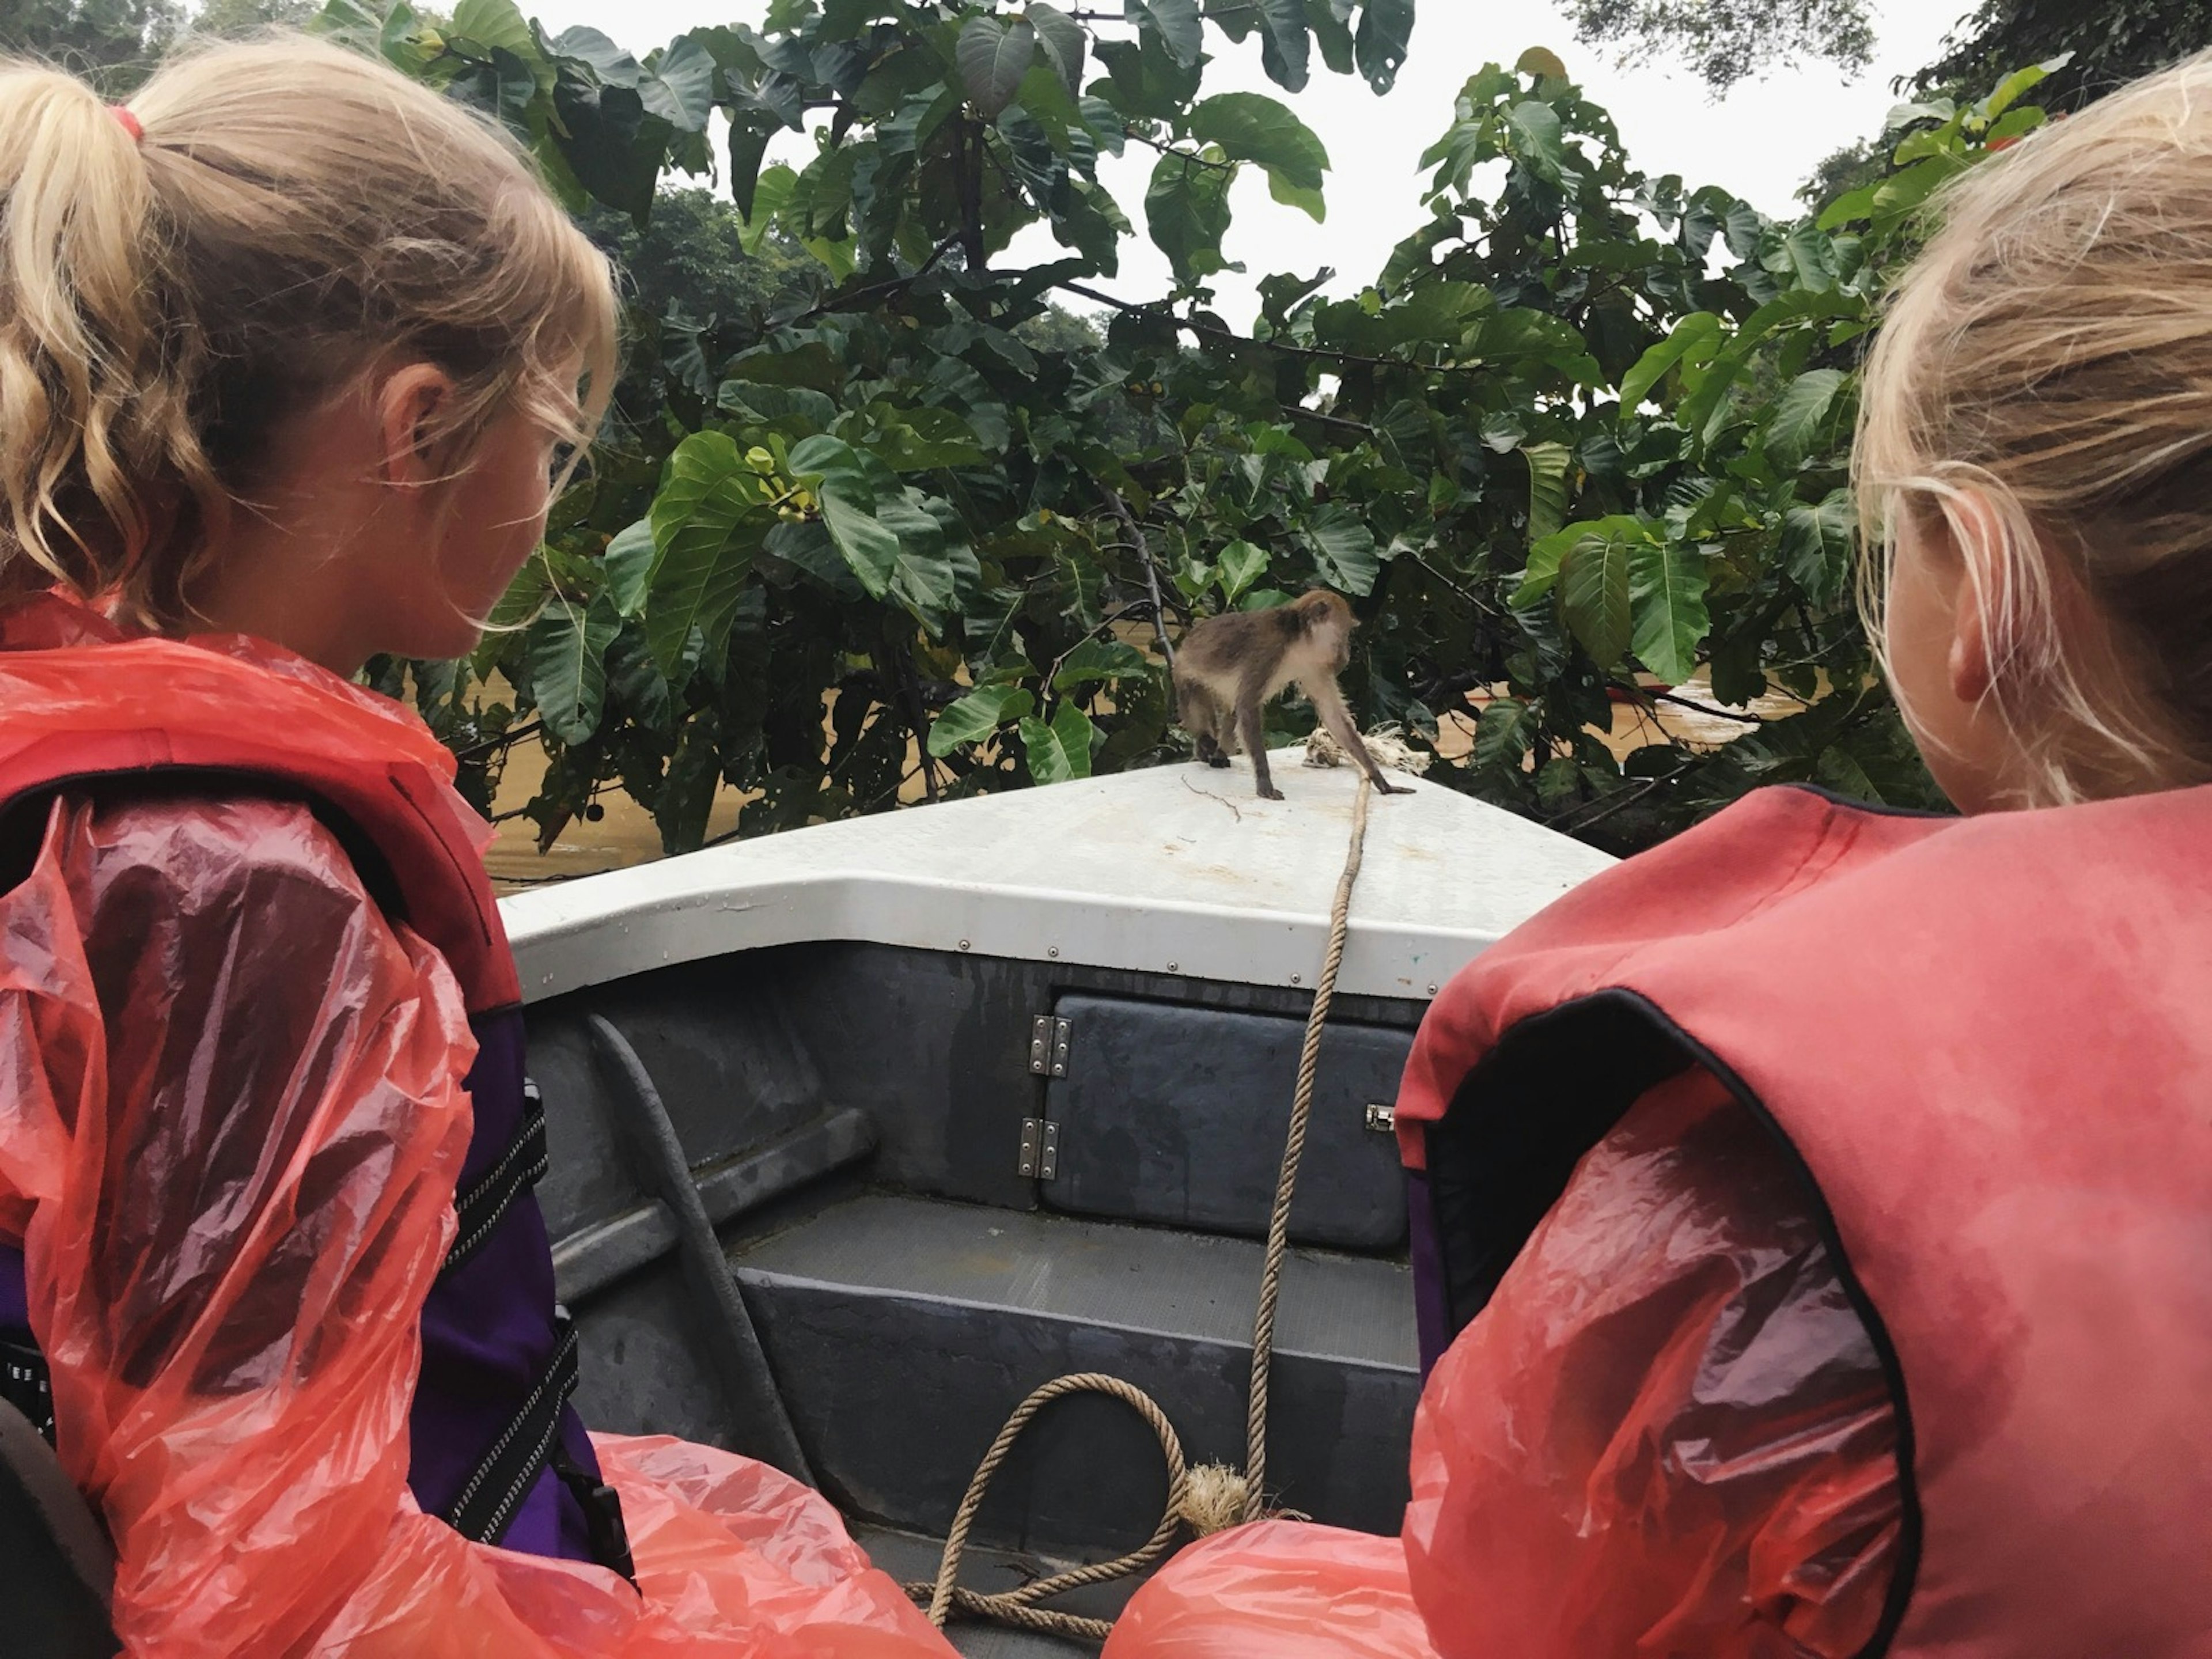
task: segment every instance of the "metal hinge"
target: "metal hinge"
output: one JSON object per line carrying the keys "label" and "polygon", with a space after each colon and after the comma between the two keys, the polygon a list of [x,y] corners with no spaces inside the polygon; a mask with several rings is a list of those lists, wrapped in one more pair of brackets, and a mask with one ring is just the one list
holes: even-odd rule
{"label": "metal hinge", "polygon": [[1034,1074],[1063,1079],[1067,1075],[1070,1036],[1070,1021],[1043,1014],[1033,1018],[1031,1044],[1030,1053],[1030,1071]]}
{"label": "metal hinge", "polygon": [[1366,1127],[1371,1131],[1387,1133],[1395,1132],[1395,1103],[1370,1103],[1366,1105],[1364,1118]]}
{"label": "metal hinge", "polygon": [[1048,1120],[1031,1117],[1023,1119],[1018,1173],[1023,1177],[1048,1182],[1056,1179],[1059,1144],[1058,1124]]}

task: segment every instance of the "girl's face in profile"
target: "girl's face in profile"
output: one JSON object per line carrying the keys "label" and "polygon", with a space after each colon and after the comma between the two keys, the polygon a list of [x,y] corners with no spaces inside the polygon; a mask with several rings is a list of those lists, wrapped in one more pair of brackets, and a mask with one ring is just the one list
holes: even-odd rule
{"label": "girl's face in profile", "polygon": [[465,655],[474,649],[482,635],[481,624],[541,542],[551,500],[557,437],[519,409],[500,417],[488,431],[465,469],[449,483],[450,495],[419,583],[411,586],[423,601],[393,619],[410,636],[408,646],[389,647],[408,656],[441,659]]}

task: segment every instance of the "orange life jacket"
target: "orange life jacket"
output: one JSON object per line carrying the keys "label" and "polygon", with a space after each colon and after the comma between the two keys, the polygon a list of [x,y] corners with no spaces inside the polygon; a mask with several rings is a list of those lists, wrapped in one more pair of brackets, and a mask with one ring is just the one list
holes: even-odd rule
{"label": "orange life jacket", "polygon": [[[1867,1652],[1926,1659],[2172,1659],[2212,1652],[2212,788],[1965,820],[1873,813],[1801,789],[1764,791],[1689,834],[1584,884],[1474,963],[1439,996],[1419,1032],[1396,1109],[1402,1152],[1413,1175],[1425,1358],[1476,1315],[1580,1159],[1655,1083],[1702,1065],[1772,1129],[1798,1162],[1847,1290],[1881,1354],[1899,1418],[1905,1540],[1881,1631]],[[1418,1550],[1414,1587],[1432,1624],[1449,1585],[1423,1585]],[[1415,1471],[1452,1502],[1454,1470]]]}
{"label": "orange life jacket", "polygon": [[[88,608],[50,593],[9,607],[0,637],[0,806],[41,803],[70,787],[107,789],[147,783],[209,793],[270,787],[304,801],[337,834],[372,893],[443,957],[461,991],[478,1050],[466,1079],[475,1123],[456,1198],[458,1237],[422,1311],[422,1360],[410,1413],[410,1484],[422,1507],[476,1540],[630,1570],[617,1499],[601,1480],[586,1429],[567,1401],[576,1383],[576,1337],[555,1298],[550,1241],[532,1189],[547,1164],[544,1109],[524,1073],[521,989],[482,856],[489,830],[452,788],[454,759],[408,711],[259,642],[128,638]],[[0,1229],[0,1366],[34,1415],[43,1385],[43,1358],[11,1313],[24,1307],[22,1243]]]}

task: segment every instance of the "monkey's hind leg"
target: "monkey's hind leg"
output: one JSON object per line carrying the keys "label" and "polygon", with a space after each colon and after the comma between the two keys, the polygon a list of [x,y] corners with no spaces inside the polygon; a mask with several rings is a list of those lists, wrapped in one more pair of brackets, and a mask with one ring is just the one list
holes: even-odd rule
{"label": "monkey's hind leg", "polygon": [[1218,735],[1219,723],[1218,703],[1205,686],[1181,682],[1177,685],[1179,723],[1194,738],[1194,758],[1213,768],[1226,768],[1230,763],[1223,751]]}
{"label": "monkey's hind leg", "polygon": [[1323,723],[1340,747],[1364,771],[1378,793],[1408,794],[1414,793],[1410,787],[1393,784],[1367,747],[1333,679],[1304,687]]}

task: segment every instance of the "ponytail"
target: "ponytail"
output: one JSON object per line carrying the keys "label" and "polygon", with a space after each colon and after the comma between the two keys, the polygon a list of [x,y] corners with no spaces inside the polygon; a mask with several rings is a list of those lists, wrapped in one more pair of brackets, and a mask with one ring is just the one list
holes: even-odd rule
{"label": "ponytail", "polygon": [[[572,446],[588,442],[612,383],[617,312],[607,262],[576,229],[505,131],[375,60],[303,37],[209,46],[176,56],[134,95],[125,121],[82,82],[51,68],[0,61],[0,596],[58,581],[145,626],[171,630],[191,625],[193,578],[219,551],[231,515],[252,498],[270,447],[288,417],[334,395],[379,359],[411,356],[446,369],[458,389],[441,434],[464,454],[500,415],[519,408]],[[591,392],[578,406],[580,361]]]}
{"label": "ponytail", "polygon": [[[21,65],[0,71],[0,590],[57,580],[95,592],[143,556],[149,538],[149,504],[141,493],[146,480],[196,470],[188,434],[176,434],[177,402],[161,360],[169,315],[158,272],[153,191],[137,142],[86,85],[58,70]],[[186,437],[185,454],[172,452],[175,436]]]}

